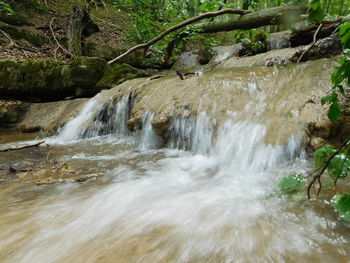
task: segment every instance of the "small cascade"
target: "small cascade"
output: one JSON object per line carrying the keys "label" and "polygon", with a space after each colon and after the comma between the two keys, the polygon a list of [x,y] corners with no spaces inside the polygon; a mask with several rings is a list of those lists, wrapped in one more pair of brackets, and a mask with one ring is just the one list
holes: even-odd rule
{"label": "small cascade", "polygon": [[196,121],[190,117],[186,116],[178,116],[173,119],[169,129],[169,140],[168,145],[170,148],[174,148],[186,150],[190,150],[195,153],[204,154],[209,154],[212,143],[213,135],[213,124],[205,112],[201,112]]}
{"label": "small cascade", "polygon": [[143,150],[154,149],[158,148],[161,144],[160,139],[155,133],[154,131],[151,123],[153,119],[155,113],[147,112],[143,115],[142,122],[142,129],[139,133],[139,150]]}
{"label": "small cascade", "polygon": [[88,102],[77,116],[66,124],[58,133],[57,137],[54,140],[58,142],[63,141],[63,142],[87,138],[104,135],[113,134],[120,136],[124,136],[128,134],[126,123],[129,117],[129,96],[123,96],[116,104],[111,98],[107,104],[105,104],[100,101],[100,96],[98,95]]}
{"label": "small cascade", "polygon": [[230,170],[241,171],[251,170],[256,171],[262,171],[279,164],[292,161],[299,157],[305,157],[305,153],[301,146],[301,136],[294,135],[289,138],[287,144],[275,146],[267,145],[263,142],[266,135],[266,129],[265,125],[260,124],[250,121],[240,121],[238,122],[226,122],[219,132],[217,141],[213,155],[216,156],[220,163],[221,171],[226,171]]}

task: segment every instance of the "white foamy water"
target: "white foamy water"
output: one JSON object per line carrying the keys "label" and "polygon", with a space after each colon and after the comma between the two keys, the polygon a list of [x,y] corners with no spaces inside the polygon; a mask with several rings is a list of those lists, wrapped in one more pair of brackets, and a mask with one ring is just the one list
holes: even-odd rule
{"label": "white foamy water", "polygon": [[[160,157],[156,157],[155,153],[149,152],[150,159],[145,157],[146,145],[141,143],[141,153],[134,153],[129,159],[135,158],[133,162],[124,161],[108,172],[107,176],[114,179],[103,187],[58,186],[34,202],[39,205],[32,208],[32,213],[0,233],[0,254],[5,255],[5,262],[191,262],[345,262],[349,249],[349,235],[343,235],[334,219],[320,214],[316,208],[286,200],[275,193],[275,187],[280,177],[292,171],[302,172],[305,168],[305,162],[297,160],[302,156],[298,136],[291,137],[287,145],[272,147],[263,143],[266,132],[265,126],[251,121],[227,122],[218,133],[216,142],[212,143],[210,125],[206,114],[202,114],[196,122],[185,118],[175,120],[170,130],[174,131],[170,146],[184,148],[192,146],[195,152],[161,150],[156,153],[165,153]],[[148,124],[154,115],[147,113],[143,120],[145,129],[141,142],[152,141],[152,133]],[[83,158],[100,162],[123,157],[118,155],[95,158],[91,155],[75,155],[71,158]],[[21,209],[9,210],[6,218],[16,217],[27,204],[19,204]],[[11,253],[7,254],[4,248],[14,248]],[[330,254],[320,253],[324,247]],[[298,166],[293,165],[291,161],[297,162]]]}

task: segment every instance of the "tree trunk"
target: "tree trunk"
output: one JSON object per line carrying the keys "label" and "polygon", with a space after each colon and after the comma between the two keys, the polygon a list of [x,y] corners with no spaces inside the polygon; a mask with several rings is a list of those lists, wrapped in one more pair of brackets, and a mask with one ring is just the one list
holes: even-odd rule
{"label": "tree trunk", "polygon": [[305,13],[306,9],[298,7],[276,7],[272,8],[254,12],[241,16],[231,16],[225,19],[215,20],[211,22],[203,23],[197,25],[196,27],[200,33],[213,33],[225,31],[230,31],[240,29],[249,29],[256,28],[267,25],[286,24],[294,23],[300,21],[300,15]]}
{"label": "tree trunk", "polygon": [[88,12],[86,8],[82,8],[74,6],[69,28],[68,33],[68,37],[69,39],[68,44],[68,48],[69,52],[76,56],[82,56],[82,47],[83,39],[88,36],[94,33],[99,31],[98,26],[92,21]]}

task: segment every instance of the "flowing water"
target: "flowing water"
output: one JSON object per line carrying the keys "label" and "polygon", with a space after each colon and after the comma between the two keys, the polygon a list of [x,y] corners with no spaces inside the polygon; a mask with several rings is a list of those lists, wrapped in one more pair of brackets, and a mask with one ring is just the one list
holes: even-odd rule
{"label": "flowing water", "polygon": [[[130,96],[124,96],[116,103],[111,101],[107,108],[101,106],[99,94],[87,103],[78,116],[66,124],[57,135],[46,140],[56,151],[53,157],[62,162],[67,162],[83,171],[104,173],[103,178],[82,183],[70,183],[34,186],[20,183],[16,184],[0,185],[0,262],[32,262],[36,263],[61,262],[118,262],[122,263],[141,262],[233,262],[349,262],[350,248],[350,230],[340,221],[327,201],[305,201],[302,197],[290,198],[279,194],[276,187],[280,178],[292,172],[305,172],[311,168],[301,144],[301,133],[296,133],[286,138],[286,143],[273,146],[265,143],[268,128],[257,118],[243,121],[234,111],[218,130],[209,113],[201,112],[195,120],[184,114],[173,119],[169,127],[169,137],[166,143],[154,133],[151,124],[154,114],[146,111],[142,118],[142,130],[134,133],[127,132],[126,122],[130,116]],[[25,153],[13,152],[0,157],[2,163],[13,158],[24,158],[29,154],[36,155],[40,149],[28,149]],[[265,100],[253,108],[257,112],[267,107]],[[247,89],[256,89],[252,83]]]}

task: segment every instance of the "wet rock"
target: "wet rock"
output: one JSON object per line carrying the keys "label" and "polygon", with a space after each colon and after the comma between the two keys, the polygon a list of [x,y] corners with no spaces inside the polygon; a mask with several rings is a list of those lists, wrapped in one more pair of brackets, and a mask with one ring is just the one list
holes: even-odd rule
{"label": "wet rock", "polygon": [[243,47],[242,43],[237,43],[239,44],[236,44],[228,46],[221,46],[213,47],[212,49],[215,54],[213,56],[210,62],[214,63],[217,62],[222,61],[228,58],[237,57],[238,57]]}
{"label": "wet rock", "polygon": [[88,99],[78,99],[74,100],[71,100],[55,102],[43,103],[35,103],[31,104],[29,108],[22,121],[17,125],[17,129],[22,132],[31,132],[44,131],[50,133],[55,132],[58,128],[62,126],[71,119],[75,117],[79,112],[87,100]]}
{"label": "wet rock", "polygon": [[310,145],[313,151],[315,151],[320,148],[324,145],[326,144],[326,142],[324,138],[318,137],[312,137],[310,143]]}
{"label": "wet rock", "polygon": [[137,116],[135,116],[131,118],[127,121],[127,127],[130,132],[132,132],[136,131],[143,128],[142,127],[141,117]]}
{"label": "wet rock", "polygon": [[23,119],[24,115],[27,110],[29,106],[29,104],[18,101],[0,101],[0,125],[11,125],[16,123]]}
{"label": "wet rock", "polygon": [[183,52],[173,66],[172,69],[177,70],[183,70],[202,65],[206,64],[210,61],[211,55],[202,51],[198,50],[190,50]]}
{"label": "wet rock", "polygon": [[291,46],[290,41],[291,32],[289,29],[288,31],[284,31],[270,34],[270,36],[268,40],[268,50],[274,50],[279,49],[288,48]]}
{"label": "wet rock", "polygon": [[165,139],[171,123],[171,116],[163,114],[159,114],[153,119],[151,123],[154,130],[157,135],[162,138]]}

